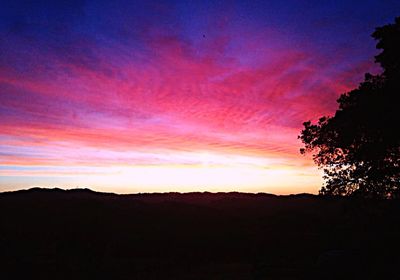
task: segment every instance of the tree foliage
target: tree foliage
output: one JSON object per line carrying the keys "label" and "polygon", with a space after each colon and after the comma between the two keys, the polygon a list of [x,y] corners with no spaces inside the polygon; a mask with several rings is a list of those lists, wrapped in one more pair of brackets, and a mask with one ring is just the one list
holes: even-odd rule
{"label": "tree foliage", "polygon": [[372,197],[397,197],[400,193],[400,95],[400,17],[397,17],[394,23],[377,28],[372,35],[378,42],[376,47],[382,50],[380,54],[375,57],[375,61],[380,64],[383,70],[382,74],[377,75],[365,74],[365,80],[355,89],[341,95],[337,101],[339,106],[334,116],[320,118],[316,124],[309,121],[303,123],[304,127],[299,137],[304,144],[301,153],[312,153],[314,161],[324,172],[324,184],[319,193],[326,195],[358,195]]}

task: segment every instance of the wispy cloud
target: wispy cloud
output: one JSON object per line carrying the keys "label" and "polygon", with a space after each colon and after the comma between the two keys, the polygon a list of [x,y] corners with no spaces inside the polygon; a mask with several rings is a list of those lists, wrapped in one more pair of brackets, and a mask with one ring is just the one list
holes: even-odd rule
{"label": "wispy cloud", "polygon": [[[28,176],[102,173],[115,166],[190,166],[204,164],[204,154],[209,155],[207,160],[219,166],[232,166],[241,162],[248,167],[282,170],[290,169],[294,172],[309,174],[311,161],[298,155],[299,144],[297,137],[303,121],[334,112],[336,97],[359,83],[363,72],[374,70],[371,58],[366,55],[359,57],[352,56],[352,48],[342,48],[338,44],[329,55],[317,43],[307,42],[296,34],[288,38],[292,31],[284,29],[271,19],[262,26],[262,18],[249,19],[239,13],[240,5],[227,10],[217,7],[192,16],[203,15],[206,19],[198,22],[191,20],[189,13],[182,15],[182,10],[192,11],[195,7],[182,5],[142,4],[135,9],[129,6],[125,10],[107,3],[78,2],[67,9],[57,4],[44,7],[30,7],[32,15],[26,11],[4,19],[0,31],[3,39],[0,44],[0,175],[9,177],[23,175]],[[283,184],[276,176],[274,183],[278,186]]]}

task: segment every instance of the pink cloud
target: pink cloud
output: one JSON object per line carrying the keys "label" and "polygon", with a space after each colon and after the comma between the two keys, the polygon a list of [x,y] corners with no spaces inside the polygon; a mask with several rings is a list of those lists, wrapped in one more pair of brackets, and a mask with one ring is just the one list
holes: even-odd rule
{"label": "pink cloud", "polygon": [[[282,164],[307,168],[313,163],[297,154],[300,144],[297,138],[302,122],[334,111],[336,97],[356,84],[361,70],[370,68],[370,63],[363,63],[345,71],[337,71],[334,65],[315,50],[295,50],[289,47],[277,49],[264,44],[265,37],[273,32],[261,35],[249,45],[231,46],[232,34],[212,39],[207,38],[207,42],[201,43],[205,49],[198,52],[192,43],[182,40],[177,36],[164,36],[152,29],[152,35],[142,37],[147,49],[143,53],[122,45],[117,45],[111,50],[106,47],[93,50],[97,59],[94,65],[64,57],[37,51],[35,55],[37,61],[46,61],[49,68],[42,65],[32,65],[30,71],[17,75],[14,69],[0,68],[1,109],[0,148],[7,147],[9,154],[3,157],[0,164],[4,166],[30,165],[34,166],[61,165],[77,166],[102,164],[106,165],[155,163],[160,164],[174,162],[174,156],[169,160],[159,156],[165,153],[177,154],[184,152],[208,151],[217,153],[281,159]],[[241,60],[240,51],[256,52],[256,59],[245,61]],[[15,154],[21,146],[37,151],[38,155]],[[125,157],[119,154],[124,151],[137,151],[148,155]],[[94,48],[90,42],[75,41],[86,48]],[[188,163],[176,155],[176,164]],[[99,149],[103,156],[96,156],[92,149]]]}

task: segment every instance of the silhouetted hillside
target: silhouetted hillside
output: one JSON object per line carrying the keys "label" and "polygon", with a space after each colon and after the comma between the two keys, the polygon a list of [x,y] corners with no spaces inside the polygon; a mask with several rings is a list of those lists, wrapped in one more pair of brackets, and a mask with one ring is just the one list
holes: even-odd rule
{"label": "silhouetted hillside", "polygon": [[400,207],[399,201],[339,199],[333,199],[305,194],[288,196],[279,196],[263,194],[225,193],[179,193],[120,195],[94,192],[88,189],[64,190],[62,189],[34,189],[0,194],[0,262],[3,279],[31,279],[35,274],[45,279],[84,279],[90,278],[127,279],[344,279],[399,279],[397,269],[399,265]]}

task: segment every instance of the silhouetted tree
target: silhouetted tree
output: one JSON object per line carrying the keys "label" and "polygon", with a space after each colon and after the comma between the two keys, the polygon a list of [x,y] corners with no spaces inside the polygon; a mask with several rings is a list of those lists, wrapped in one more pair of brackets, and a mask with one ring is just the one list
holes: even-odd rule
{"label": "silhouetted tree", "polygon": [[400,17],[397,17],[394,23],[377,28],[372,35],[378,42],[376,47],[383,50],[379,55],[375,56],[375,61],[380,64],[383,69],[382,74],[377,75],[365,74],[365,80],[356,89],[344,94],[337,100],[339,107],[333,117],[323,117],[315,124],[309,121],[304,123],[304,128],[299,136],[305,146],[299,151],[303,154],[311,151],[315,163],[323,169],[325,182],[321,189],[319,194],[330,195],[358,195],[372,197],[397,197],[400,192],[400,94]]}

